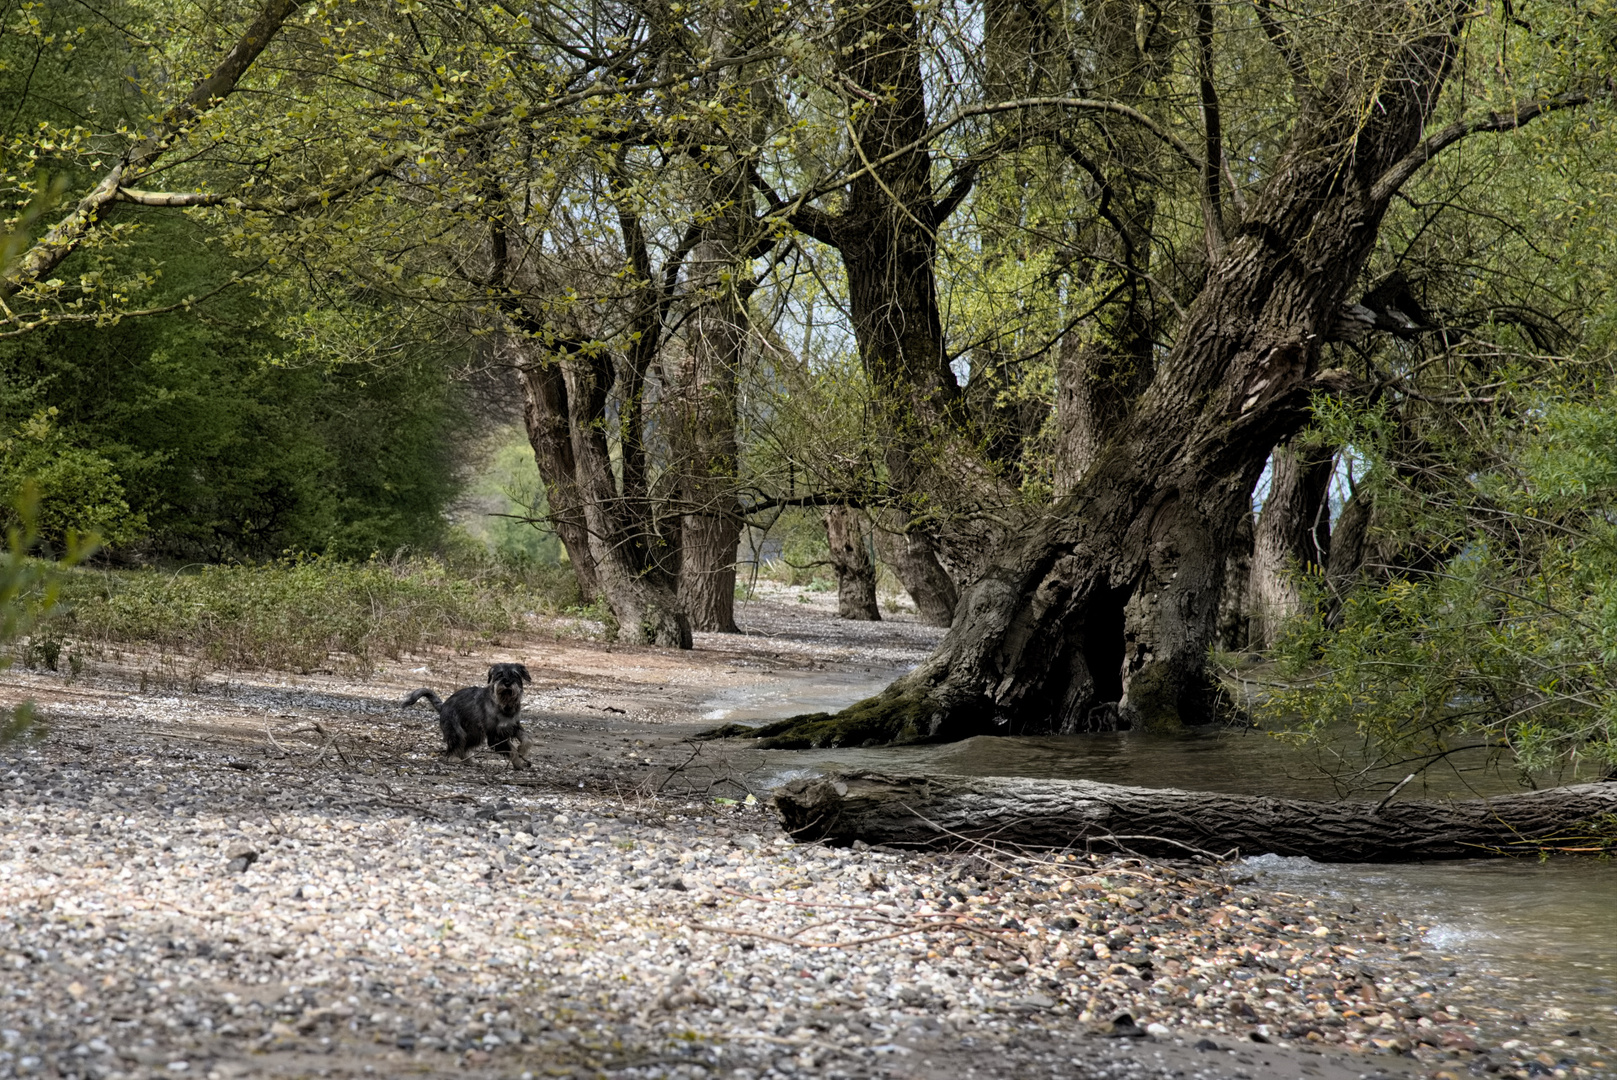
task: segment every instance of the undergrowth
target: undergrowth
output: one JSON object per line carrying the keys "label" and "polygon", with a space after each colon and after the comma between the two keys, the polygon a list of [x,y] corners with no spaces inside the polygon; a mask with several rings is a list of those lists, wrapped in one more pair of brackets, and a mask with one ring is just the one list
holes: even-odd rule
{"label": "undergrowth", "polygon": [[528,614],[560,612],[579,602],[572,576],[565,567],[539,567],[519,571],[495,565],[452,566],[433,559],[351,562],[300,556],[257,565],[204,566],[174,571],[75,568],[59,576],[59,612],[47,632],[81,646],[146,645],[192,657],[220,670],[275,669],[304,673],[339,666],[371,670],[381,661],[429,646],[463,648],[496,641],[498,636],[522,628]]}

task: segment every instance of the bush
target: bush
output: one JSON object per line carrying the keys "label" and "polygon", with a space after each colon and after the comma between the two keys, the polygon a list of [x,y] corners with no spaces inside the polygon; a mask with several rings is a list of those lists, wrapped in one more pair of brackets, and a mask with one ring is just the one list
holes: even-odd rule
{"label": "bush", "polygon": [[91,451],[71,444],[56,425],[57,409],[40,410],[0,441],[0,527],[16,529],[24,525],[16,510],[25,488],[31,489],[35,517],[26,530],[52,550],[65,550],[75,534],[93,534],[105,542],[116,543],[139,535],[145,528],[144,515],[132,513],[124,497],[123,482],[110,461]]}
{"label": "bush", "polygon": [[267,668],[305,673],[339,664],[370,671],[381,660],[433,645],[464,648],[522,628],[529,613],[558,611],[577,601],[570,573],[543,570],[521,576],[490,566],[452,567],[436,560],[349,563],[322,557],[298,557],[257,565],[210,566],[179,572],[74,569],[61,580],[64,632],[79,641],[95,644],[148,644],[192,655],[222,669]]}

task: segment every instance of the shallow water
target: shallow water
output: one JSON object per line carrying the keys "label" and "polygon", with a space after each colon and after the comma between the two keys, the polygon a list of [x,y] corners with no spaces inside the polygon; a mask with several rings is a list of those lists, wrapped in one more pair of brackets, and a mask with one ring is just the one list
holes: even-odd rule
{"label": "shallow water", "polygon": [[[1366,866],[1327,864],[1269,855],[1247,861],[1265,887],[1324,894],[1414,921],[1423,928],[1408,947],[1423,956],[1404,981],[1442,987],[1446,996],[1476,1003],[1476,1016],[1496,1033],[1581,1033],[1568,1044],[1575,1050],[1592,1038],[1611,1046],[1617,1039],[1617,866],[1607,860],[1490,860]],[[764,752],[758,780],[764,788],[832,770],[870,769],[892,772],[1081,779],[1123,784],[1319,799],[1338,799],[1353,772],[1349,742],[1320,759],[1259,732],[1224,731],[1177,738],[1131,733],[1038,738],[983,737],[941,746]],[[722,704],[728,719],[745,722],[839,708],[881,690],[898,672],[800,673],[750,697],[739,693]],[[1515,775],[1501,775],[1479,753],[1407,785],[1398,798],[1460,798],[1519,790]],[[1354,784],[1360,799],[1375,798],[1407,773],[1401,768],[1372,773]],[[1526,1030],[1512,1021],[1525,1016]]]}
{"label": "shallow water", "polygon": [[878,691],[902,673],[887,668],[861,672],[774,672],[763,685],[727,687],[701,703],[702,719],[717,722],[757,723],[805,713],[836,711]]}
{"label": "shallow water", "polygon": [[[1573,1031],[1607,1045],[1617,1041],[1617,869],[1610,862],[1567,858],[1545,861],[1501,860],[1366,866],[1318,864],[1306,859],[1268,855],[1246,861],[1264,886],[1283,890],[1324,894],[1412,920],[1425,929],[1411,947],[1424,954],[1422,967],[1430,974],[1436,961],[1441,982],[1464,997],[1495,1008],[1497,1015],[1480,1014],[1495,1031],[1566,1035]],[[1511,1020],[1517,1014],[1526,1019],[1525,1029]]]}

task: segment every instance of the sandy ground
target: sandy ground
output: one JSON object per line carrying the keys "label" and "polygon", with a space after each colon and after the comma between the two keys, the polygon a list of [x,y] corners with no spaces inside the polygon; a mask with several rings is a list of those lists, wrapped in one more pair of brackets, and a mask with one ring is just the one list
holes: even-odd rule
{"label": "sandy ground", "polygon": [[[915,663],[939,633],[902,617],[867,625],[829,619],[827,596],[778,591],[740,614],[747,636],[703,635],[689,654],[538,635],[473,656],[415,655],[362,679],[338,673],[204,672],[134,651],[95,656],[77,677],[11,670],[0,677],[0,705],[35,700],[45,721],[37,738],[0,748],[0,1077],[306,1076],[917,1077],[1284,1077],[1601,1075],[1605,1063],[1480,1046],[1474,1023],[1420,989],[1396,919],[1253,890],[1222,869],[980,852],[833,851],[785,839],[765,801],[748,800],[749,750],[689,741],[716,697],[735,702],[809,672],[877,672]],[[500,660],[524,661],[535,676],[524,720],[539,742],[533,769],[515,773],[490,753],[459,764],[436,756],[431,713],[395,706],[409,688],[471,685]]]}

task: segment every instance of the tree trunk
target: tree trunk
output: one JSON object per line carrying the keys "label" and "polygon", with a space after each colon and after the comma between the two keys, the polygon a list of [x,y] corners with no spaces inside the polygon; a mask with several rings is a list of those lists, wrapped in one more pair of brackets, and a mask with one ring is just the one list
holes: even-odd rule
{"label": "tree trunk", "polygon": [[1248,648],[1250,636],[1247,592],[1250,578],[1254,537],[1254,528],[1252,514],[1241,515],[1232,549],[1226,560],[1224,588],[1220,598],[1217,635],[1217,644],[1220,649],[1233,652]]}
{"label": "tree trunk", "polygon": [[1033,848],[1114,847],[1163,858],[1199,854],[1227,857],[1274,853],[1331,862],[1393,862],[1539,853],[1543,849],[1604,850],[1617,840],[1617,833],[1598,819],[1617,812],[1617,784],[1589,784],[1461,802],[1325,802],[1121,786],[1086,781],[902,776],[856,773],[793,781],[774,796],[787,832],[797,840],[953,848],[967,838]]}
{"label": "tree trunk", "polygon": [[1334,466],[1333,454],[1299,450],[1289,441],[1276,447],[1271,458],[1270,486],[1256,527],[1248,592],[1252,642],[1262,649],[1274,646],[1281,624],[1299,610],[1302,594],[1296,575],[1321,571],[1328,562],[1330,547],[1329,488]]}
{"label": "tree trunk", "polygon": [[[1149,384],[1154,370],[1154,353],[1165,332],[1151,286],[1155,241],[1157,174],[1164,165],[1161,144],[1136,124],[1099,120],[1104,136],[1091,147],[1062,143],[1070,167],[1080,173],[1099,212],[1095,224],[1082,234],[1087,242],[1072,270],[1076,282],[1088,288],[1075,290],[1073,304],[1086,308],[1095,302],[1091,293],[1109,289],[1110,295],[1086,322],[1086,332],[1069,334],[1058,348],[1054,485],[1058,495],[1071,492]],[[1140,37],[1136,5],[1126,0],[1101,0],[1086,7],[1087,40],[1093,50],[1095,94],[1121,103],[1144,104],[1162,70],[1141,52],[1151,44]]]}
{"label": "tree trunk", "polygon": [[838,614],[840,618],[861,621],[880,621],[876,594],[875,571],[868,552],[866,539],[857,513],[846,506],[833,506],[826,509],[825,520],[831,561],[838,580]]}
{"label": "tree trunk", "polygon": [[[934,194],[931,154],[924,139],[929,125],[921,62],[926,12],[911,0],[877,0],[837,8],[838,73],[870,104],[857,110],[851,133],[863,158],[877,164],[858,172],[847,188],[845,208],[834,216],[809,207],[792,214],[793,224],[838,250],[846,273],[849,317],[862,364],[882,403],[885,433],[883,457],[888,483],[905,501],[930,502],[947,490],[944,503],[959,511],[985,500],[998,510],[1018,504],[1016,498],[978,458],[962,422],[961,391],[946,351],[936,281],[936,230],[956,204]],[[945,529],[929,530],[926,539],[955,581],[974,574],[1000,533],[992,514],[956,513]]]}
{"label": "tree trunk", "polygon": [[[526,363],[519,356],[517,365],[524,389],[524,412],[525,426],[546,491],[550,520],[568,555],[582,598],[587,604],[600,596],[600,586],[583,512],[567,417],[566,390],[559,368],[552,364]],[[513,350],[520,349],[516,342],[506,341],[502,347]]]}
{"label": "tree trunk", "polygon": [[678,375],[676,414],[670,427],[683,506],[679,598],[695,630],[735,633],[734,598],[741,519],[737,502],[737,379],[746,345],[745,313],[735,284],[740,275],[734,253],[736,224],[731,213],[714,222],[708,235],[692,254],[694,310],[690,319],[684,368]]}
{"label": "tree trunk", "polygon": [[560,362],[570,406],[568,420],[579,490],[601,589],[618,623],[619,640],[687,649],[692,647],[690,622],[679,605],[674,582],[658,560],[658,540],[636,509],[640,500],[617,489],[606,433],[611,354],[605,349],[593,354],[569,353]]}
{"label": "tree trunk", "polygon": [[1105,441],[1073,489],[1036,521],[1014,530],[963,594],[951,630],[932,657],[878,696],[851,706],[834,718],[804,718],[796,734],[815,745],[955,739],[986,733],[1049,733],[1085,729],[1116,688],[1108,666],[1121,658],[1125,604],[1143,586],[1157,607],[1155,649],[1131,660],[1118,711],[1124,721],[1157,728],[1209,720],[1221,711],[1217,685],[1205,671],[1227,558],[1269,451],[1303,426],[1312,394],[1345,389],[1347,373],[1320,370],[1321,347],[1339,325],[1341,309],[1371,250],[1394,189],[1381,181],[1415,149],[1455,54],[1455,34],[1446,23],[1399,40],[1384,59],[1402,73],[1397,80],[1343,80],[1328,107],[1303,110],[1265,188],[1248,202],[1243,220],[1220,250],[1148,388]]}
{"label": "tree trunk", "polygon": [[891,567],[917,606],[922,621],[931,626],[946,627],[951,624],[958,599],[956,587],[938,561],[927,537],[919,532],[908,531],[908,516],[898,509],[884,514],[875,531],[876,546],[881,559]]}
{"label": "tree trunk", "polygon": [[736,561],[739,539],[739,526],[734,519],[688,513],[681,520],[681,558],[678,591],[679,602],[689,619],[694,630],[728,633],[739,633],[734,616],[734,598],[737,576]]}

